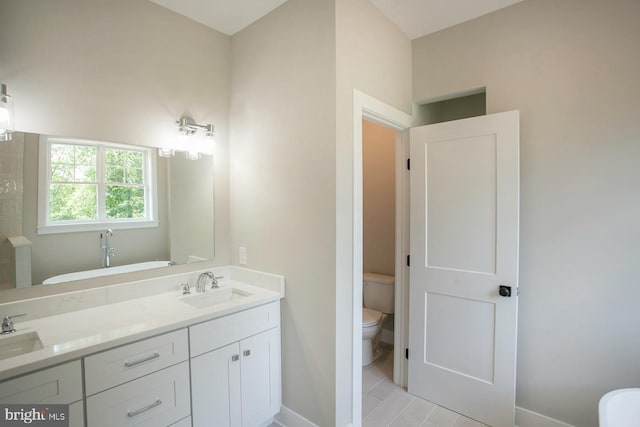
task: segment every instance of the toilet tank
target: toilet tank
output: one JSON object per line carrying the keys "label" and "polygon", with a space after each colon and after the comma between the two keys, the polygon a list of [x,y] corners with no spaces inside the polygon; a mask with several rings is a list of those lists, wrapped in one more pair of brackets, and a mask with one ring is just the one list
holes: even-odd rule
{"label": "toilet tank", "polygon": [[395,278],[392,276],[374,273],[363,273],[363,291],[364,307],[370,309],[389,314],[394,313],[394,286]]}

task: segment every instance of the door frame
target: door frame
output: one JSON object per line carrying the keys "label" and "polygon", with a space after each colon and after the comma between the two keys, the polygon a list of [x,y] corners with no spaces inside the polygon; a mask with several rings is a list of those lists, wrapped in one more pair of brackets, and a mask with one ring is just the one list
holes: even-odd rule
{"label": "door frame", "polygon": [[406,386],[407,364],[403,353],[408,344],[408,288],[409,273],[405,258],[408,253],[409,233],[409,186],[409,178],[405,163],[409,153],[408,129],[413,125],[413,117],[364,93],[354,89],[353,100],[353,219],[352,289],[353,303],[352,332],[353,336],[352,359],[352,416],[353,426],[361,425],[362,411],[362,297],[363,233],[363,192],[362,119],[396,130],[396,175],[395,286],[394,358],[394,382],[402,386]]}

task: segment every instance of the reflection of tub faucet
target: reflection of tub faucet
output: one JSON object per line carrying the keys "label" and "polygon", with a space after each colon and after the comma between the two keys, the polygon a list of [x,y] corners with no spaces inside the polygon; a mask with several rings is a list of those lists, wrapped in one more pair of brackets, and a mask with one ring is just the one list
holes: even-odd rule
{"label": "reflection of tub faucet", "polygon": [[111,229],[107,229],[104,233],[100,233],[100,241],[101,245],[100,246],[102,257],[102,267],[105,268],[110,267],[111,263],[111,257],[114,256],[115,248],[111,247],[109,243],[109,237],[113,237],[113,232]]}

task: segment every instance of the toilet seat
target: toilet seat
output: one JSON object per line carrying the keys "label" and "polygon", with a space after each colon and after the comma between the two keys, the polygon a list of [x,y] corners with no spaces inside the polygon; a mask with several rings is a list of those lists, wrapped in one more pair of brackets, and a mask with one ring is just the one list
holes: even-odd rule
{"label": "toilet seat", "polygon": [[382,317],[382,313],[371,309],[363,308],[362,312],[363,316],[362,321],[362,327],[370,327],[378,325],[380,322]]}

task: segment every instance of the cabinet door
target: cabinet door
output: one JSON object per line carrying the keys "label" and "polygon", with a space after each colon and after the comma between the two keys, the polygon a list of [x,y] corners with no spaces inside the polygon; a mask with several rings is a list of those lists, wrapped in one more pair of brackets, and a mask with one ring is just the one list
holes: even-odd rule
{"label": "cabinet door", "polygon": [[243,340],[240,345],[242,364],[241,384],[242,396],[242,427],[255,427],[272,417],[280,411],[281,399],[280,328],[275,328]]}
{"label": "cabinet door", "polygon": [[206,353],[191,359],[192,412],[193,427],[238,427],[242,425],[240,418],[241,409],[240,382],[240,356],[238,343],[233,343],[217,350]]}
{"label": "cabinet door", "polygon": [[84,418],[84,401],[79,401],[69,405],[69,427],[85,427]]}

